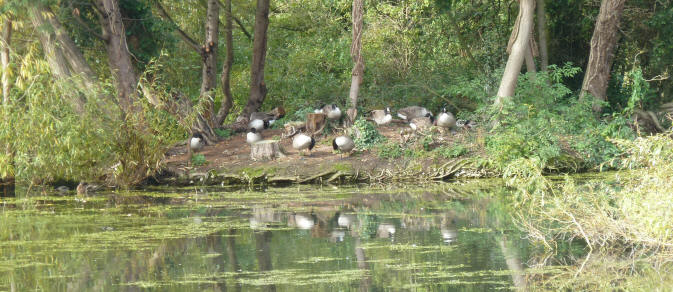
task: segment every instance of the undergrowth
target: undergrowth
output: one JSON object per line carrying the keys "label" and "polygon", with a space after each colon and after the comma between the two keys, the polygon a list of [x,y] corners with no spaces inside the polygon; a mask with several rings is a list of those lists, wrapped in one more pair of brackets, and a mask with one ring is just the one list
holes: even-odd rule
{"label": "undergrowth", "polygon": [[[542,163],[535,158],[518,160],[510,165],[505,173],[507,184],[516,190],[515,202],[513,208],[519,225],[528,232],[531,238],[541,243],[552,252],[563,242],[581,241],[585,243],[588,262],[592,253],[598,253],[603,257],[614,257],[617,263],[627,263],[628,269],[619,270],[625,273],[640,273],[673,261],[673,191],[673,141],[669,133],[632,140],[617,139],[611,140],[620,153],[615,160],[622,171],[614,176],[614,182],[604,181],[579,183],[568,177],[563,182],[555,183],[542,175]],[[576,274],[581,273],[584,263],[577,261]],[[582,275],[587,280],[591,280],[590,276]]]}

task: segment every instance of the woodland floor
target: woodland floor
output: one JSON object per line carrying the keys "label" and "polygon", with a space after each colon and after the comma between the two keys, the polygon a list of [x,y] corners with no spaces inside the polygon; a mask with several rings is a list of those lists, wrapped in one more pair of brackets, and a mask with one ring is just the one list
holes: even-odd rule
{"label": "woodland floor", "polygon": [[[384,170],[397,171],[403,170],[413,165],[414,167],[436,165],[447,159],[433,158],[425,158],[407,159],[403,157],[396,159],[384,159],[379,157],[375,150],[357,151],[350,155],[341,155],[333,151],[331,143],[332,139],[339,134],[320,135],[316,137],[316,144],[310,156],[301,154],[291,146],[292,138],[280,139],[283,129],[269,129],[262,133],[264,139],[279,139],[285,157],[266,161],[254,161],[250,159],[250,145],[246,143],[245,138],[246,133],[238,133],[214,145],[205,146],[199,153],[205,156],[207,163],[201,166],[188,166],[188,155],[185,145],[176,146],[167,153],[167,167],[169,172],[179,176],[191,173],[206,172],[213,170],[234,174],[248,171],[253,172],[262,170],[281,176],[309,176],[332,169],[360,172],[375,174]],[[401,142],[401,131],[409,127],[405,124],[391,124],[393,125],[379,127],[378,131],[390,141]],[[455,139],[462,139],[468,133],[461,132],[452,134],[448,133],[442,135],[442,143],[448,143]]]}

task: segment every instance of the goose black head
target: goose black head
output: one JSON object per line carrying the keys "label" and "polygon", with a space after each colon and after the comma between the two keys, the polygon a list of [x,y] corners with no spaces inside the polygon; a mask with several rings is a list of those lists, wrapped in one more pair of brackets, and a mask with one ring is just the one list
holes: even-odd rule
{"label": "goose black head", "polygon": [[311,142],[308,149],[311,150],[314,148],[315,144],[315,140],[312,136],[311,138]]}
{"label": "goose black head", "polygon": [[192,137],[195,138],[197,138],[201,140],[205,139],[203,137],[200,133],[199,133],[194,133]]}
{"label": "goose black head", "polygon": [[336,142],[336,139],[337,138],[333,139],[332,145],[334,150],[338,150],[338,146]]}
{"label": "goose black head", "polygon": [[386,107],[384,111],[385,114],[390,114],[391,112],[390,107]]}
{"label": "goose black head", "polygon": [[446,107],[443,107],[442,109],[442,113],[446,113],[447,112]]}
{"label": "goose black head", "polygon": [[249,132],[254,133],[258,132],[257,131],[256,128],[252,127],[254,128],[250,128]]}
{"label": "goose black head", "polygon": [[428,113],[424,116],[429,118],[431,123],[434,123],[434,118],[431,113]]}
{"label": "goose black head", "polygon": [[332,110],[334,110],[338,108],[336,104],[332,104]]}
{"label": "goose black head", "polygon": [[269,128],[270,124],[270,123],[268,120],[264,120],[263,123],[263,128],[265,129]]}

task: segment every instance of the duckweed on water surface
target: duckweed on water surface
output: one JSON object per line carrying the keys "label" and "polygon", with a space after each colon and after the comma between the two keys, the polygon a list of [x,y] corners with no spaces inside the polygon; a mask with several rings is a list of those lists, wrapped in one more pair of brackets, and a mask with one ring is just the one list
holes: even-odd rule
{"label": "duckweed on water surface", "polygon": [[156,190],[149,192],[102,193],[82,198],[71,196],[26,196],[8,199],[0,214],[4,224],[0,228],[0,290],[20,289],[59,290],[125,290],[198,291],[241,287],[245,290],[272,287],[281,290],[303,290],[320,291],[363,289],[427,289],[475,291],[513,289],[522,277],[545,277],[562,274],[565,270],[552,267],[527,267],[525,263],[538,257],[540,249],[529,244],[510,222],[506,188],[480,189],[469,183],[426,186],[422,189],[361,187],[335,188],[298,187],[294,188],[257,190],[179,189]]}

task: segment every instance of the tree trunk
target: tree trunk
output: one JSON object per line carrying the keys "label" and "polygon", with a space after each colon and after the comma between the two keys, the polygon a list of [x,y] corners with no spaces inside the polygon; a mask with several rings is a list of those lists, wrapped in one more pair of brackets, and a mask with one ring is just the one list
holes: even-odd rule
{"label": "tree trunk", "polygon": [[272,160],[278,158],[282,158],[286,156],[283,153],[278,140],[263,140],[258,142],[257,142],[250,145],[251,149],[250,157],[252,161],[267,160]]}
{"label": "tree trunk", "polygon": [[221,80],[222,85],[223,97],[222,105],[218,111],[216,118],[216,126],[221,126],[228,115],[233,105],[233,98],[230,85],[231,68],[233,64],[234,53],[233,50],[232,16],[231,5],[231,0],[226,0],[224,8],[226,17],[225,26],[226,54],[226,59],[223,65]]}
{"label": "tree trunk", "polygon": [[501,105],[505,98],[511,98],[514,94],[518,78],[526,54],[526,50],[529,50],[530,37],[533,27],[533,17],[535,5],[535,0],[520,0],[519,15],[512,33],[512,37],[516,40],[512,43],[512,47],[498,91],[496,101],[496,105]]}
{"label": "tree trunk", "polygon": [[50,28],[50,23],[45,18],[46,10],[40,4],[35,4],[30,7],[30,15],[32,24],[36,28],[41,45],[47,61],[51,69],[52,74],[59,79],[63,79],[71,77],[71,73],[61,47],[57,45],[56,37],[53,32],[54,28]]}
{"label": "tree trunk", "polygon": [[614,57],[614,50],[619,39],[618,28],[624,6],[625,0],[603,0],[600,9],[591,41],[591,45],[589,59],[586,70],[580,95],[580,99],[584,98],[587,93],[594,95],[595,101],[593,107],[594,111],[601,111],[600,101],[606,101],[606,92],[610,75],[611,68]]}
{"label": "tree trunk", "polygon": [[205,43],[202,47],[202,81],[200,93],[201,102],[204,102],[204,111],[200,114],[192,127],[192,132],[197,132],[203,135],[207,144],[213,144],[218,139],[213,130],[213,126],[216,122],[213,102],[217,83],[217,55],[218,39],[219,17],[219,4],[217,0],[208,0],[207,5],[207,13],[205,27]]}
{"label": "tree trunk", "polygon": [[530,46],[526,49],[525,58],[526,67],[528,74],[529,72],[531,76],[534,80],[535,74],[537,72],[534,58],[532,49]]}
{"label": "tree trunk", "polygon": [[[42,5],[36,3],[29,6],[29,14],[31,21],[37,32],[38,38],[42,46],[42,50],[49,65],[51,73],[55,79],[59,79],[63,80],[72,77],[72,73],[61,45],[59,45],[55,31],[56,30],[45,17],[46,16],[51,18],[56,17]],[[85,100],[77,95],[63,97],[71,104],[76,113],[84,113]]]}
{"label": "tree trunk", "polygon": [[306,130],[310,135],[314,135],[322,131],[326,125],[327,121],[326,114],[320,113],[309,113],[308,115],[307,113],[307,118],[305,126],[306,126]]}
{"label": "tree trunk", "polygon": [[115,79],[118,97],[118,102],[121,109],[125,115],[133,114],[142,114],[142,107],[136,103],[138,80],[131,61],[131,55],[127,46],[125,29],[123,24],[118,1],[116,0],[97,0],[97,4],[101,12],[100,17],[100,21],[103,33],[106,43],[109,64],[112,75]]}
{"label": "tree trunk", "polygon": [[251,86],[249,99],[241,114],[242,117],[248,120],[251,113],[256,111],[261,107],[267,92],[264,80],[264,69],[267,47],[267,32],[269,21],[268,16],[269,12],[270,0],[258,0],[256,10],[253,47],[253,52],[251,68]]}
{"label": "tree trunk", "polygon": [[9,81],[10,49],[12,29],[12,20],[8,18],[3,24],[0,39],[0,58],[2,75],[0,81],[2,84],[2,92],[3,96],[2,103],[4,105],[9,105],[9,92],[11,85]]}
{"label": "tree trunk", "polygon": [[548,64],[549,60],[548,53],[548,46],[547,42],[548,36],[547,32],[545,8],[545,0],[537,0],[537,15],[538,35],[540,54],[540,70],[543,72],[547,71]]}
{"label": "tree trunk", "polygon": [[349,97],[351,104],[351,112],[355,116],[349,116],[350,123],[354,123],[358,98],[359,88],[363,80],[364,67],[364,63],[361,51],[362,46],[361,41],[362,37],[363,15],[363,0],[353,0],[352,15],[352,35],[351,56],[354,63],[354,66],[352,70],[352,77]]}
{"label": "tree trunk", "polygon": [[79,74],[82,78],[86,86],[93,88],[95,85],[95,73],[89,65],[83,55],[80,49],[76,45],[62,26],[52,11],[47,6],[46,10],[53,16],[46,19],[54,29],[55,36],[58,42],[61,47],[66,60],[69,64],[73,74]]}

